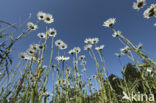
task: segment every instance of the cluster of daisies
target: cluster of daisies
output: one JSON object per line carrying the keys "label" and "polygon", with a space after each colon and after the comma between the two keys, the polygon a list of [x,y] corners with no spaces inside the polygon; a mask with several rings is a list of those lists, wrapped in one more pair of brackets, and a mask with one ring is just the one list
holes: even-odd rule
{"label": "cluster of daisies", "polygon": [[112,28],[114,32],[115,33],[111,36],[116,37],[120,35],[121,35],[121,31],[115,31],[113,28],[113,26],[116,22],[116,18],[110,18],[104,22],[102,26]]}
{"label": "cluster of daisies", "polygon": [[[20,59],[21,58],[25,60],[31,60],[35,61],[37,60],[39,56],[39,52],[38,51],[42,50],[45,45],[46,44],[31,44],[29,49],[28,49],[26,53],[20,53],[19,57],[20,55]],[[54,22],[53,16],[51,14],[42,12],[38,12],[37,15],[38,20],[42,21],[42,19],[45,23],[49,24],[53,22]],[[51,37],[55,37],[56,35],[57,34],[55,29],[54,28],[50,28],[45,32],[47,33],[38,33],[37,35],[40,39],[44,39],[48,37],[48,36]],[[28,22],[27,25],[28,29],[32,30],[36,30],[38,27],[37,25],[31,22]]]}
{"label": "cluster of daisies", "polygon": [[37,16],[39,20],[43,20],[45,23],[49,24],[55,21],[54,20],[54,19],[52,15],[48,13],[40,12],[38,12]]}
{"label": "cluster of daisies", "polygon": [[[120,53],[116,53],[114,54],[118,57],[124,56],[122,55],[128,54],[131,50],[133,48],[128,47],[130,46],[125,46],[125,47],[120,49]],[[136,50],[142,49],[143,45],[144,44],[140,43],[136,46]]]}
{"label": "cluster of daisies", "polygon": [[95,51],[96,50],[101,51],[104,47],[104,45],[96,46],[96,45],[99,41],[99,38],[86,38],[84,42],[85,43],[87,44],[84,46],[84,50],[91,50],[93,45],[95,45]]}
{"label": "cluster of daisies", "polygon": [[[86,39],[85,39],[84,43],[86,43],[85,47],[84,45],[84,50],[91,50],[93,45],[93,44],[97,44],[99,42],[99,38],[88,38]],[[55,44],[60,50],[64,50],[67,49],[67,44],[65,43],[61,40],[57,40],[56,39]],[[68,51],[68,55],[69,54],[73,56],[75,54],[77,54],[81,52],[81,48],[79,47],[74,47],[74,48]],[[55,58],[59,61],[65,61],[71,59],[69,57],[59,56]],[[104,47],[104,45],[100,45],[98,48],[96,45],[95,50],[101,51]],[[86,57],[83,55],[78,58],[81,60],[82,60],[82,58]],[[86,63],[84,60],[82,63],[82,65]]]}
{"label": "cluster of daisies", "polygon": [[[39,21],[43,21],[47,24],[53,23],[54,22],[54,18],[53,18],[52,14],[46,13],[40,11],[40,12],[37,13],[37,17]],[[39,27],[37,25],[32,22],[28,22],[27,25],[28,29],[33,30],[35,30]]]}
{"label": "cluster of daisies", "polygon": [[[84,41],[84,43],[87,45],[84,46],[84,50],[91,50],[93,46],[94,44],[95,46],[95,50],[100,51],[104,48],[104,45],[97,46],[95,45],[99,42],[99,38],[86,38]],[[58,49],[63,50],[67,49],[67,44],[65,43],[61,40],[57,40],[56,39],[55,44],[58,48]],[[81,52],[81,48],[79,47],[74,47],[74,48],[68,51],[68,55],[69,54],[73,56],[79,54]],[[61,56],[57,56],[56,59],[59,61],[66,61],[70,59],[70,57]],[[81,65],[85,65],[86,63],[85,59],[84,61],[85,55],[81,55],[80,57],[79,55],[79,60],[82,60]],[[77,64],[75,60],[74,64]]]}
{"label": "cluster of daisies", "polygon": [[[143,14],[145,18],[149,19],[150,18],[154,16],[155,16],[156,10],[156,4],[151,4],[144,12]],[[146,4],[146,0],[137,0],[137,1],[133,3],[133,8],[137,10],[139,10],[145,6]]]}
{"label": "cluster of daisies", "polygon": [[[56,39],[55,44],[58,48],[58,49],[62,50],[66,50],[68,46],[67,46],[66,42],[65,44],[62,40],[57,40]],[[56,60],[61,61],[66,61],[70,59],[70,57],[61,56],[57,56],[56,59]]]}
{"label": "cluster of daisies", "polygon": [[[42,48],[46,45],[42,44],[31,44],[29,50],[28,48],[27,53],[22,53],[20,54],[20,58],[27,60],[37,60],[38,56],[39,56],[38,51],[38,50],[42,50]],[[48,36],[45,34],[48,34],[50,38],[51,37],[55,37],[56,35],[56,30],[54,28],[50,28],[46,33],[38,33],[37,35],[40,39],[44,39]]]}
{"label": "cluster of daisies", "polygon": [[31,44],[29,49],[26,51],[28,52],[20,53],[20,55],[19,55],[21,59],[27,60],[31,60],[36,61],[37,60],[39,56],[39,52],[37,51],[43,50],[41,49],[45,46],[44,45],[36,44]]}
{"label": "cluster of daisies", "polygon": [[44,39],[48,36],[45,34],[47,34],[51,37],[55,37],[57,33],[55,29],[53,28],[49,28],[49,30],[45,33],[38,33],[37,36],[42,39]]}
{"label": "cluster of daisies", "polygon": [[[121,31],[116,31],[113,27],[116,22],[116,19],[114,18],[110,18],[108,19],[104,22],[103,26],[111,28],[114,32],[113,36],[112,34],[113,37],[122,36],[121,33]],[[132,49],[128,46],[123,47],[125,48],[120,49],[120,52],[122,53],[115,53],[116,56],[120,57],[124,55],[125,54],[130,53],[128,52]],[[143,44],[139,43],[135,48],[137,50],[142,49]],[[143,0],[139,0],[137,1],[141,1]],[[105,46],[101,46],[101,48],[103,47]],[[86,42],[88,42],[87,40]],[[135,5],[136,5],[136,4],[135,3]]]}

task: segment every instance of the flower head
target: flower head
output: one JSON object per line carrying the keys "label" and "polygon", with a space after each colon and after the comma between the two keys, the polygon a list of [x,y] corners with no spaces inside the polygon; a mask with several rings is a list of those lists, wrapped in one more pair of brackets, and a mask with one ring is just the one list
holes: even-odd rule
{"label": "flower head", "polygon": [[125,54],[129,52],[130,50],[131,49],[127,46],[123,47],[125,48],[120,49],[121,53]]}
{"label": "flower head", "polygon": [[55,58],[59,61],[66,61],[70,59],[69,57],[59,56],[58,56]]}
{"label": "flower head", "polygon": [[146,1],[144,0],[136,0],[138,1],[133,3],[133,8],[137,10],[139,10],[145,6],[146,5]]}
{"label": "flower head", "polygon": [[92,75],[92,78],[97,78],[97,76],[96,75]]}
{"label": "flower head", "polygon": [[45,20],[45,23],[49,24],[53,22],[54,22],[53,16],[50,14],[46,14],[45,17],[44,22]]}
{"label": "flower head", "polygon": [[70,68],[66,68],[66,71],[69,75],[71,70]]}
{"label": "flower head", "polygon": [[54,28],[50,28],[48,31],[48,35],[54,37],[56,36],[56,30]]}
{"label": "flower head", "polygon": [[144,44],[140,43],[137,45],[137,49],[142,49],[143,45]]}
{"label": "flower head", "polygon": [[31,44],[30,46],[30,50],[31,49],[35,51],[37,50],[41,50],[44,46],[45,45],[35,44]]}
{"label": "flower head", "polygon": [[121,53],[115,53],[116,56],[119,57],[123,56],[125,54]]}
{"label": "flower head", "polygon": [[33,24],[35,23],[29,22],[28,21],[27,26],[30,30],[36,30],[37,29],[37,25]]}
{"label": "flower head", "polygon": [[84,68],[83,67],[82,72],[86,72],[86,68]]}
{"label": "flower head", "polygon": [[53,94],[48,92],[44,92],[46,93],[41,94],[47,97],[52,96],[53,96]]}
{"label": "flower head", "polygon": [[85,55],[81,55],[80,57],[79,55],[79,60],[83,60],[85,57]]}
{"label": "flower head", "polygon": [[107,20],[106,20],[103,25],[103,26],[107,27],[111,27],[115,24],[116,20],[115,18],[111,18]]}
{"label": "flower head", "polygon": [[67,49],[67,44],[64,43],[60,45],[59,48],[59,49],[63,50]]}
{"label": "flower head", "polygon": [[46,13],[45,13],[41,11],[37,13],[37,18],[40,20],[44,20],[45,18]]}
{"label": "flower head", "polygon": [[93,85],[91,81],[90,83],[89,81],[88,86],[92,86]]}
{"label": "flower head", "polygon": [[152,69],[151,68],[147,68],[147,72],[151,73],[152,71]]}
{"label": "flower head", "polygon": [[87,43],[92,43],[92,39],[90,38],[86,38],[84,41],[84,43],[89,44]]}
{"label": "flower head", "polygon": [[81,51],[80,47],[75,47],[74,49],[76,53],[79,53]]}
{"label": "flower head", "polygon": [[83,60],[81,63],[81,65],[86,65],[86,61]]}
{"label": "flower head", "polygon": [[46,38],[46,37],[45,33],[39,33],[36,35],[40,38]]}
{"label": "flower head", "polygon": [[21,59],[25,59],[26,60],[28,55],[25,53],[20,53],[19,56]]}
{"label": "flower head", "polygon": [[113,35],[111,36],[116,37],[118,36],[122,33],[120,31],[115,31]]}
{"label": "flower head", "polygon": [[31,48],[26,51],[31,55],[36,55],[37,53],[37,51],[33,49],[31,49]]}
{"label": "flower head", "polygon": [[89,50],[93,47],[91,46],[93,45],[89,44],[84,46],[84,50]]}
{"label": "flower head", "polygon": [[153,26],[156,26],[156,23],[154,23]]}
{"label": "flower head", "polygon": [[60,71],[60,68],[57,68],[54,70],[59,71]]}
{"label": "flower head", "polygon": [[99,42],[99,38],[92,38],[91,41],[92,44],[97,44]]}
{"label": "flower head", "polygon": [[36,61],[37,59],[37,57],[33,56],[29,56],[29,59],[28,60]]}
{"label": "flower head", "polygon": [[37,50],[37,45],[39,44],[31,44],[30,47],[31,49],[36,50]]}
{"label": "flower head", "polygon": [[44,46],[45,45],[42,45],[38,44],[37,47],[38,50],[42,50]]}
{"label": "flower head", "polygon": [[48,67],[45,65],[43,65],[42,68],[45,69]]}
{"label": "flower head", "polygon": [[78,64],[78,61],[74,60],[73,63],[74,65]]}
{"label": "flower head", "polygon": [[105,45],[101,45],[101,46],[94,48],[98,51],[103,50],[104,46]]}
{"label": "flower head", "polygon": [[145,10],[143,14],[145,19],[146,17],[148,19],[155,15],[156,9],[156,4],[151,4],[151,6]]}
{"label": "flower head", "polygon": [[55,45],[59,47],[59,46],[63,44],[63,41],[61,40],[56,40],[55,43]]}
{"label": "flower head", "polygon": [[68,53],[72,55],[76,52],[75,51],[74,49],[71,49]]}

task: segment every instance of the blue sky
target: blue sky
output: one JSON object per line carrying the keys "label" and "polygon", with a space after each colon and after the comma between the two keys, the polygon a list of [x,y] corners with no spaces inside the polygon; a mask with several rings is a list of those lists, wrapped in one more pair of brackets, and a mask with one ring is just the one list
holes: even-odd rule
{"label": "blue sky", "polygon": [[[118,62],[118,58],[113,54],[120,51],[118,50],[123,47],[123,46],[118,39],[111,36],[113,32],[109,29],[102,26],[103,22],[109,18],[112,17],[116,18],[117,22],[115,26],[116,30],[121,30],[124,36],[137,45],[140,41],[144,45],[144,49],[156,55],[155,41],[156,35],[156,29],[153,25],[155,22],[155,18],[150,19],[148,20],[144,18],[142,14],[144,10],[143,9],[138,12],[132,9],[132,5],[134,0],[1,0],[0,7],[0,20],[7,21],[11,23],[19,23],[19,21],[24,21],[28,16],[31,12],[32,17],[29,21],[35,22],[37,19],[36,15],[38,11],[41,11],[53,14],[55,21],[54,23],[49,25],[49,27],[54,27],[57,31],[57,35],[56,39],[61,39],[68,44],[68,50],[72,49],[75,46],[80,46],[83,50],[84,42],[85,38],[92,37],[99,37],[100,39],[99,45],[104,44],[105,46],[103,51],[107,65],[109,73],[114,73],[121,77],[121,68]],[[23,39],[18,41],[15,46],[16,49],[12,55],[12,56],[16,62],[17,60],[18,53],[25,51],[31,43],[38,42],[39,38],[37,37],[37,33],[46,31],[44,27],[41,23],[38,30],[33,32],[27,37]],[[89,69],[87,70],[88,74],[94,74],[95,69],[88,55],[88,60],[87,64]],[[130,61],[126,56],[122,58],[123,63]],[[155,0],[148,0],[147,2],[148,6],[152,1],[154,4]],[[46,55],[50,55],[50,51],[48,48],[46,51]],[[50,49],[50,40],[46,46]],[[81,54],[88,54],[84,50]],[[48,58],[44,63],[48,62]]]}

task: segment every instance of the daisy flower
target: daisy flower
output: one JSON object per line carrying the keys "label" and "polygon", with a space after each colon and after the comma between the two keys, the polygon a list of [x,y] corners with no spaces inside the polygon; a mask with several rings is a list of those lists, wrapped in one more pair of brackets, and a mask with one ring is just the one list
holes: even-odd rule
{"label": "daisy flower", "polygon": [[45,13],[41,11],[37,13],[37,18],[40,20],[44,20],[45,18],[46,13]]}
{"label": "daisy flower", "polygon": [[93,79],[89,78],[87,79],[90,81]]}
{"label": "daisy flower", "polygon": [[53,94],[48,92],[44,92],[46,93],[41,94],[47,97],[52,96],[53,96]]}
{"label": "daisy flower", "polygon": [[33,49],[31,49],[31,48],[26,51],[31,55],[36,55],[37,53],[37,51]]}
{"label": "daisy flower", "polygon": [[58,47],[62,50],[68,49],[67,48],[67,44],[64,43]]}
{"label": "daisy flower", "polygon": [[146,5],[146,1],[144,0],[136,0],[138,1],[133,3],[133,8],[137,10],[139,10],[145,6]]}
{"label": "daisy flower", "polygon": [[82,65],[86,65],[86,61],[82,61],[81,64]]}
{"label": "daisy flower", "polygon": [[88,86],[92,86],[93,85],[91,81],[90,83],[89,81]]}
{"label": "daisy flower", "polygon": [[37,59],[37,57],[33,56],[29,56],[29,60],[36,61]]}
{"label": "daisy flower", "polygon": [[74,49],[76,53],[79,53],[81,51],[80,47],[75,47]]}
{"label": "daisy flower", "polygon": [[151,68],[147,68],[147,72],[151,73],[152,72]]}
{"label": "daisy flower", "polygon": [[60,71],[60,68],[57,68],[54,70],[59,71]]}
{"label": "daisy flower", "polygon": [[156,23],[154,23],[153,26],[156,26]]}
{"label": "daisy flower", "polygon": [[55,45],[59,47],[59,46],[63,44],[63,41],[61,40],[56,40],[55,43]]}
{"label": "daisy flower", "polygon": [[121,53],[115,53],[116,56],[119,57],[123,56],[125,54]]}
{"label": "daisy flower", "polygon": [[43,65],[42,68],[45,69],[48,67],[45,65]]}
{"label": "daisy flower", "polygon": [[78,61],[74,60],[76,61],[73,61],[74,66],[75,65],[78,64]]}
{"label": "daisy flower", "polygon": [[87,43],[92,43],[92,39],[90,38],[86,38],[84,41],[84,43],[89,44]]}
{"label": "daisy flower", "polygon": [[111,36],[116,37],[118,36],[122,33],[120,31],[115,31],[113,35]]}
{"label": "daisy flower", "polygon": [[99,42],[99,38],[92,38],[91,41],[92,44],[95,44]]}
{"label": "daisy flower", "polygon": [[116,19],[115,18],[111,18],[107,20],[106,20],[103,25],[103,26],[107,27],[111,27],[116,23]]}
{"label": "daisy flower", "polygon": [[83,68],[81,72],[86,72],[86,68]]}
{"label": "daisy flower", "polygon": [[69,75],[71,70],[70,68],[66,68],[66,71]]}
{"label": "daisy flower", "polygon": [[30,30],[36,30],[37,29],[37,25],[33,24],[35,23],[29,22],[28,21],[27,26]]}
{"label": "daisy flower", "polygon": [[89,50],[93,47],[91,46],[93,45],[89,44],[84,46],[84,50]]}
{"label": "daisy flower", "polygon": [[104,46],[105,45],[102,45],[98,47],[94,47],[96,48],[94,49],[98,51],[103,50]]}
{"label": "daisy flower", "polygon": [[53,22],[54,22],[53,16],[50,14],[46,14],[45,17],[44,22],[45,20],[45,23],[49,24]]}
{"label": "daisy flower", "polygon": [[76,52],[75,51],[74,49],[71,49],[68,53],[72,55]]}
{"label": "daisy flower", "polygon": [[48,35],[54,37],[56,36],[56,30],[54,28],[50,28],[48,31]]}
{"label": "daisy flower", "polygon": [[85,55],[81,55],[80,57],[79,55],[79,60],[83,60],[85,57]]}
{"label": "daisy flower", "polygon": [[143,14],[145,19],[146,17],[148,19],[155,15],[156,9],[156,4],[151,4],[151,6],[145,10]]}
{"label": "daisy flower", "polygon": [[96,75],[92,75],[92,78],[97,78],[97,76]]}
{"label": "daisy flower", "polygon": [[37,48],[38,50],[42,50],[44,46],[39,44],[38,43]]}
{"label": "daisy flower", "polygon": [[142,49],[143,45],[142,43],[139,43],[137,47],[137,49]]}
{"label": "daisy flower", "polygon": [[40,38],[46,38],[46,37],[45,33],[39,33],[36,35]]}
{"label": "daisy flower", "polygon": [[31,44],[30,47],[31,49],[36,50],[37,50],[37,48],[39,44]]}
{"label": "daisy flower", "polygon": [[20,53],[19,56],[21,59],[26,59],[27,58],[27,54],[25,53]]}
{"label": "daisy flower", "polygon": [[127,46],[125,46],[125,47],[120,49],[121,53],[124,53],[125,54],[129,52],[130,50],[131,49]]}
{"label": "daisy flower", "polygon": [[118,78],[116,76],[111,79],[114,80]]}
{"label": "daisy flower", "polygon": [[59,56],[58,56],[55,58],[59,61],[66,61],[70,59],[69,57]]}

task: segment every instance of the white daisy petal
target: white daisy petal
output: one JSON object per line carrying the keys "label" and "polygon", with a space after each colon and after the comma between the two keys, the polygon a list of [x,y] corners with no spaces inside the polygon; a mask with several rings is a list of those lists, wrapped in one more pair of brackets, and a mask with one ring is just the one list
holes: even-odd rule
{"label": "white daisy petal", "polygon": [[110,18],[104,22],[103,26],[107,27],[111,27],[116,23],[116,19],[114,18]]}

